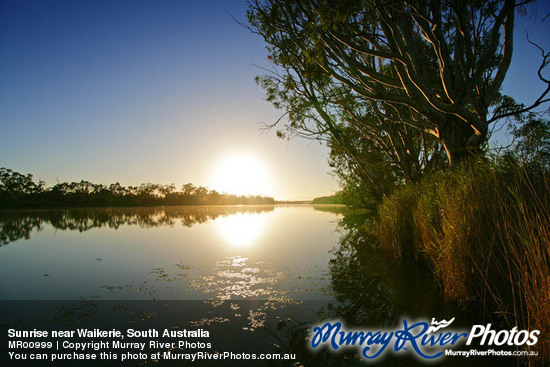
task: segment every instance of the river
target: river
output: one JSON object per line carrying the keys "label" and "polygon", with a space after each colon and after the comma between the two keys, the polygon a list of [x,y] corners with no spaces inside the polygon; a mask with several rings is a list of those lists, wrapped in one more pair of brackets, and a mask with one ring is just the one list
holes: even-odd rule
{"label": "river", "polygon": [[[188,351],[290,354],[293,360],[255,362],[251,365],[317,366],[322,365],[365,365],[359,348],[350,348],[334,353],[327,348],[312,350],[310,346],[311,329],[331,319],[354,329],[383,330],[401,325],[404,320],[449,320],[454,317],[457,327],[471,327],[473,315],[446,301],[428,270],[424,266],[396,261],[377,248],[376,241],[363,231],[364,215],[342,215],[343,207],[298,205],[294,206],[255,206],[112,208],[6,211],[0,212],[0,326],[5,329],[32,330],[133,330],[138,336],[124,342],[135,342],[136,348],[143,343],[160,353]],[[381,357],[384,365],[424,365],[424,361],[412,353],[391,353]],[[486,359],[468,359],[469,365],[502,365],[514,361]],[[183,336],[182,332],[196,332],[180,346],[171,336]],[[464,365],[464,358],[445,358],[441,365]],[[157,364],[149,358],[145,360],[127,360],[128,365]],[[181,362],[165,357],[158,361],[161,365]],[[218,365],[234,365],[233,361],[220,361]],[[98,352],[89,345],[87,353]],[[13,362],[3,353],[4,362]],[[150,340],[158,332],[158,339]]]}

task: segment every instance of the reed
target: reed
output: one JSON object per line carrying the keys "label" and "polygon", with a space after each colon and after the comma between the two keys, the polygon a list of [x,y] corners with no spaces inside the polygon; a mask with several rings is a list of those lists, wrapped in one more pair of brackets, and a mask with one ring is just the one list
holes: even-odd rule
{"label": "reed", "polygon": [[[407,254],[420,254],[437,276],[447,298],[465,303],[476,299],[489,314],[495,315],[508,326],[541,331],[542,349],[537,346],[544,354],[548,354],[550,335],[550,179],[547,169],[540,165],[523,163],[516,159],[508,156],[463,165],[448,172],[439,173],[427,178],[417,185],[401,189],[381,205],[379,212],[379,238],[381,245],[389,249],[396,256],[403,257]],[[412,246],[413,250],[406,252],[402,250]]]}

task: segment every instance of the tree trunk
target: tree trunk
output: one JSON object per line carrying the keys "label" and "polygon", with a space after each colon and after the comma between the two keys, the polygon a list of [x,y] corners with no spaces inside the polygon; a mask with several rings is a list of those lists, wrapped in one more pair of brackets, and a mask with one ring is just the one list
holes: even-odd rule
{"label": "tree trunk", "polygon": [[471,144],[472,141],[484,141],[484,139],[475,139],[475,130],[463,120],[453,115],[449,115],[438,127],[439,138],[440,138],[446,151],[449,160],[449,164],[453,166],[476,155],[480,150],[480,146]]}

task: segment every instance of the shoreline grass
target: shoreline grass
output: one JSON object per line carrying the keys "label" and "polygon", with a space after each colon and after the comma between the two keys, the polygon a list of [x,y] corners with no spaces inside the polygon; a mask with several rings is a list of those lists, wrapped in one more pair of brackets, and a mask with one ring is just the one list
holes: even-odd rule
{"label": "shoreline grass", "polygon": [[425,261],[435,274],[447,298],[465,304],[477,301],[486,312],[510,328],[540,330],[539,357],[548,358],[550,334],[550,178],[546,169],[540,165],[522,163],[510,157],[503,157],[493,160],[482,160],[428,177],[418,184],[403,187],[382,204],[379,211],[378,236],[381,245],[397,257]]}

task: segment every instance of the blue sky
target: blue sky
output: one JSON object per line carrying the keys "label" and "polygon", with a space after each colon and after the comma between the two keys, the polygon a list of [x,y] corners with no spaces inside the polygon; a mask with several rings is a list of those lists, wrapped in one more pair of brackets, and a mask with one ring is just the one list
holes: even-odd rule
{"label": "blue sky", "polygon": [[[531,41],[543,48],[546,52],[550,52],[550,1],[544,0],[538,0],[535,7],[531,5],[527,6],[528,14],[525,16],[516,16],[516,26],[514,32],[514,51],[511,65],[503,85],[503,93],[513,96],[518,101],[528,105],[535,101],[544,90],[546,85],[539,80],[537,75],[537,71],[542,62],[541,51],[527,41],[527,34]],[[550,70],[547,66],[544,75],[547,79],[550,78]],[[550,105],[546,105],[538,108],[538,111],[548,109]]]}
{"label": "blue sky", "polygon": [[[144,1],[0,0],[0,165],[25,173],[29,172],[48,183],[86,179],[94,182],[109,183],[117,181],[124,185],[134,185],[144,182],[208,185],[213,168],[220,159],[229,153],[249,152],[257,156],[268,169],[275,188],[271,194],[280,199],[307,199],[335,192],[338,183],[328,175],[327,148],[299,139],[288,142],[261,132],[257,122],[274,122],[280,114],[264,98],[264,93],[254,82],[254,76],[262,72],[254,65],[267,66],[265,46],[262,40],[235,22],[228,13],[240,20],[245,20],[246,1]],[[516,32],[516,50],[504,91],[525,101],[538,91],[533,69],[539,61],[537,50],[525,44],[523,28],[529,28],[531,38],[548,49],[549,19],[538,26],[532,17],[521,19]],[[537,23],[549,12],[547,4],[539,6]]]}

